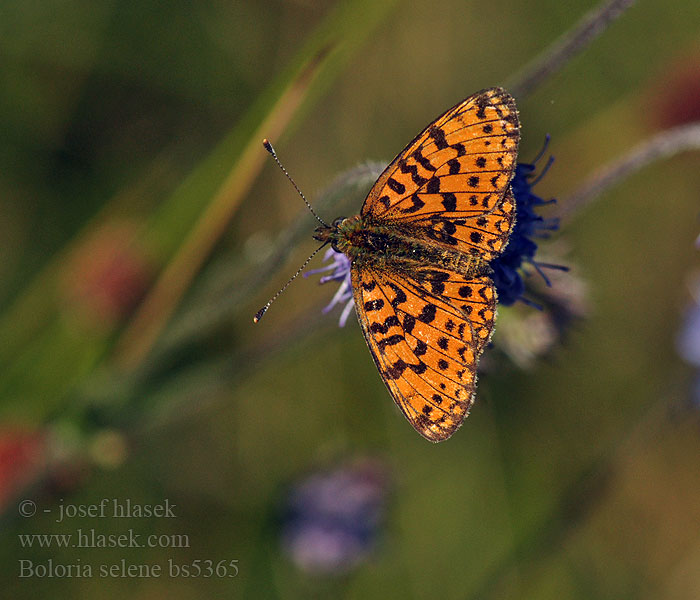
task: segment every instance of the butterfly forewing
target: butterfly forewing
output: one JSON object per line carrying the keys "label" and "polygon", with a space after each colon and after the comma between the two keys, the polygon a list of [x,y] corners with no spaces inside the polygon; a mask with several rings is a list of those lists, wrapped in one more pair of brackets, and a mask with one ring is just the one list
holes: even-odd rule
{"label": "butterfly forewing", "polygon": [[514,219],[514,203],[507,195],[516,163],[519,134],[519,121],[513,98],[499,87],[476,93],[446,112],[414,139],[389,165],[370,192],[360,213],[368,223],[389,223],[409,225],[420,235],[437,244],[468,252],[480,251],[486,261],[494,258],[505,245]]}

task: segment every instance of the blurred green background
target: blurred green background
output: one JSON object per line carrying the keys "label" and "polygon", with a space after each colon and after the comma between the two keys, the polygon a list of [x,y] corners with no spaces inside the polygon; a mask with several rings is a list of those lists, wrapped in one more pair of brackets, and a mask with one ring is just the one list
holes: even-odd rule
{"label": "blurred green background", "polygon": [[[94,0],[5,1],[0,8],[0,420],[0,495],[3,598],[134,598],[700,598],[700,432],[698,416],[685,402],[692,373],[676,356],[674,345],[696,260],[700,158],[696,151],[653,164],[615,187],[565,223],[556,239],[576,277],[586,282],[589,309],[555,349],[523,369],[494,350],[471,416],[451,441],[433,446],[418,436],[392,405],[354,321],[337,329],[337,314],[319,313],[335,291],[300,278],[282,296],[258,326],[250,318],[312,251],[314,221],[259,143],[268,135],[286,166],[313,203],[338,173],[370,159],[387,162],[436,115],[474,91],[505,82],[595,5],[585,1],[399,2],[394,0],[150,2]],[[700,3],[640,1],[588,48],[519,102],[522,126],[521,161],[532,161],[549,132],[555,163],[536,191],[564,200],[592,172],[662,129],[700,118]],[[300,569],[280,545],[279,519],[288,486],[312,470],[367,456],[384,464],[389,480],[379,544],[364,562],[342,575],[311,575]],[[85,565],[118,564],[123,558],[129,564],[238,560],[237,577],[20,577],[20,561]],[[74,533],[80,528],[107,534],[188,535],[188,548],[27,548],[19,535]],[[175,518],[74,518],[56,522],[61,506],[97,504],[104,498],[176,505]],[[315,208],[327,220],[357,211],[372,179],[324,194]],[[32,518],[18,514],[26,498],[37,504]]]}

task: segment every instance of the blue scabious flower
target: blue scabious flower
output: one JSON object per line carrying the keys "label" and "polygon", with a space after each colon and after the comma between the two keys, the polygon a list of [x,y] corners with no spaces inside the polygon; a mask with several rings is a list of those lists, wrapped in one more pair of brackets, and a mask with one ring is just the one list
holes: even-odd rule
{"label": "blue scabious flower", "polygon": [[525,287],[522,267],[523,263],[530,263],[544,280],[548,287],[551,287],[551,282],[542,269],[546,268],[562,270],[568,270],[566,267],[538,262],[534,260],[538,247],[535,239],[548,237],[548,233],[558,229],[559,220],[555,218],[545,219],[536,213],[536,209],[541,206],[554,203],[554,199],[545,201],[533,192],[533,188],[544,175],[552,163],[551,158],[539,175],[535,175],[537,163],[544,154],[549,141],[547,136],[544,147],[533,163],[518,163],[511,184],[516,204],[516,222],[511,233],[509,242],[502,254],[491,263],[493,270],[492,277],[498,293],[499,302],[506,306],[514,304],[518,300],[537,306],[524,297]]}
{"label": "blue scabious flower", "polygon": [[335,574],[347,572],[367,558],[375,546],[384,514],[387,493],[389,486],[386,468],[376,460],[363,459],[309,475],[294,486],[287,497],[282,523],[282,545],[285,552],[298,567],[307,572],[319,574]]}

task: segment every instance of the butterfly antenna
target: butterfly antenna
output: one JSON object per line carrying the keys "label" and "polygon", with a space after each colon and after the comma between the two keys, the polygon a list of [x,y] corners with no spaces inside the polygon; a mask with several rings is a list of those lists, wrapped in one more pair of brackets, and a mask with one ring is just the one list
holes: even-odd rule
{"label": "butterfly antenna", "polygon": [[263,140],[264,147],[270,154],[301,197],[308,208],[313,215],[320,223],[326,227],[329,227],[316,213],[306,198],[278,158],[276,152],[267,138]]}
{"label": "butterfly antenna", "polygon": [[253,319],[254,323],[258,323],[271,305],[285,290],[292,282],[304,269],[312,259],[322,248],[326,246],[327,242],[325,242],[309,256],[298,270],[276,294],[256,313]]}

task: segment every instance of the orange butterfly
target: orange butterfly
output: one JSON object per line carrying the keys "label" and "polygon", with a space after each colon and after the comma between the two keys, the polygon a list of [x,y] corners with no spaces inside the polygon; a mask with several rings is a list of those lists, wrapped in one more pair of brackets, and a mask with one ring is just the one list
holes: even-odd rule
{"label": "orange butterfly", "polygon": [[421,435],[434,443],[449,438],[464,421],[474,401],[478,358],[491,338],[497,301],[490,263],[504,250],[515,221],[515,203],[510,183],[515,170],[519,136],[519,121],[514,99],[501,88],[491,88],[473,94],[435,120],[394,159],[372,187],[358,215],[317,228],[314,237],[346,255],[351,262],[351,274],[355,308],[368,345],[378,369],[398,407]]}

